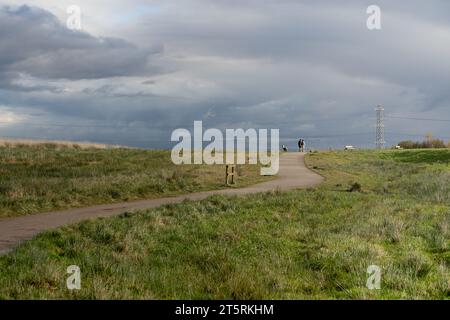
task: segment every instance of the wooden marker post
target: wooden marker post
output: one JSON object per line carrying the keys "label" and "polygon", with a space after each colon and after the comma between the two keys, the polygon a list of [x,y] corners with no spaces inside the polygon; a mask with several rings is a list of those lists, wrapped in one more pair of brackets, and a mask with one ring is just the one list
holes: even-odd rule
{"label": "wooden marker post", "polygon": [[[226,185],[228,185],[235,184],[235,183],[236,165],[226,165]],[[231,179],[231,183],[230,181]]]}

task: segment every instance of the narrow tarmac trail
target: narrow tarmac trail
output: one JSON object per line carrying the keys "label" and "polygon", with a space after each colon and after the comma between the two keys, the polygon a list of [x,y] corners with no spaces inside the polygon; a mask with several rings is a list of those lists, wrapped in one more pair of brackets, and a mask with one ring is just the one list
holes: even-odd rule
{"label": "narrow tarmac trail", "polygon": [[39,233],[46,230],[92,218],[113,216],[128,211],[132,211],[157,207],[166,204],[179,203],[186,199],[193,200],[201,200],[213,195],[243,195],[274,190],[279,190],[283,191],[301,188],[307,188],[315,186],[319,184],[323,181],[323,177],[310,170],[305,166],[303,153],[287,153],[280,156],[280,169],[276,179],[266,182],[243,188],[216,190],[163,198],[93,206],[91,207],[71,209],[46,213],[41,213],[20,217],[0,219],[0,254],[7,253],[17,246],[22,242],[30,239]]}

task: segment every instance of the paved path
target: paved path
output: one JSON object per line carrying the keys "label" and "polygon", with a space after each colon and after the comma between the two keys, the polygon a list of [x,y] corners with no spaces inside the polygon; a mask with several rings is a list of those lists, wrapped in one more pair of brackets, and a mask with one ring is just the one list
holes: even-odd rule
{"label": "paved path", "polygon": [[36,214],[20,217],[0,219],[0,254],[8,252],[15,247],[21,242],[29,239],[42,231],[91,218],[113,216],[128,211],[158,207],[165,204],[177,203],[181,202],[185,199],[196,200],[200,200],[212,195],[241,195],[262,192],[279,189],[284,190],[312,187],[322,182],[323,178],[319,175],[306,168],[304,161],[304,154],[300,153],[283,154],[280,158],[280,169],[276,179],[244,188],[219,190],[195,193],[179,196],[104,205],[53,212]]}

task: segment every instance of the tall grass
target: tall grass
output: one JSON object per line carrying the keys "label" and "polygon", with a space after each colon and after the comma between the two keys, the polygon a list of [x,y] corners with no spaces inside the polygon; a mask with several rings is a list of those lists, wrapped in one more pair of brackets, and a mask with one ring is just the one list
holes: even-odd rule
{"label": "tall grass", "polygon": [[104,144],[82,141],[76,142],[72,141],[56,140],[43,140],[21,139],[8,139],[0,138],[0,146],[5,147],[22,147],[27,146],[40,147],[44,147],[65,148],[84,149],[95,148],[99,149],[118,148],[127,148],[123,146]]}
{"label": "tall grass", "polygon": [[[431,187],[418,191],[402,184],[408,180],[419,181],[424,174],[437,185],[450,170],[440,164],[426,163],[411,163],[395,160],[394,154],[373,152],[327,153],[310,154],[306,161],[328,179],[317,189],[286,192],[270,192],[240,198],[216,196],[200,202],[187,201],[183,203],[116,217],[89,221],[48,232],[21,246],[14,252],[0,258],[0,298],[133,299],[415,299],[450,299],[450,204],[435,195],[441,191]],[[82,287],[80,291],[70,291],[65,287],[66,267],[73,264],[81,267]],[[377,265],[382,269],[381,290],[369,290],[366,286],[369,265]],[[361,185],[361,189],[350,189],[355,182]]]}
{"label": "tall grass", "polygon": [[[224,188],[224,180],[225,170],[224,166],[174,165],[171,160],[169,151],[154,151],[124,148],[85,148],[48,143],[50,144],[20,144],[0,148],[0,217],[14,216],[46,211],[99,204],[160,197],[205,190]],[[237,180],[237,186],[243,186],[268,179],[259,175],[258,166],[244,165]]]}

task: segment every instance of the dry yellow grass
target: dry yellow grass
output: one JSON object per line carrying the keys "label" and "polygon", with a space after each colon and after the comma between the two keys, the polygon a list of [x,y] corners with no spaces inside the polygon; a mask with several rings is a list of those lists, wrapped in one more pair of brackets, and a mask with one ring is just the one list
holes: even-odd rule
{"label": "dry yellow grass", "polygon": [[44,140],[22,139],[8,139],[0,138],[0,147],[29,146],[50,145],[61,146],[70,148],[87,149],[94,148],[99,149],[120,148],[124,148],[124,146],[116,145],[103,144],[84,141],[77,142],[77,141],[52,140]]}
{"label": "dry yellow grass", "polygon": [[[117,148],[93,144],[87,144],[82,147],[76,143],[62,144],[54,144],[47,141],[40,144],[33,140],[30,144],[20,144],[16,141],[7,147],[0,145],[0,217],[12,216],[106,203],[110,203],[155,198],[180,194],[224,188],[225,165],[175,165],[171,160],[171,153],[167,150],[146,150],[134,148]],[[237,169],[237,187],[241,187],[259,182],[265,181],[269,178],[260,176],[260,165],[239,165]]]}

